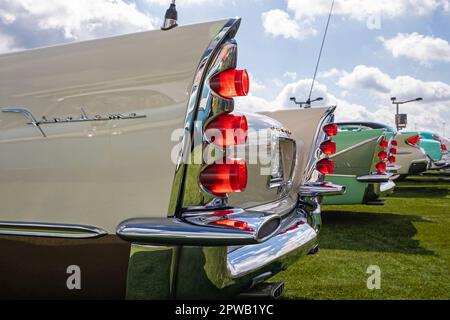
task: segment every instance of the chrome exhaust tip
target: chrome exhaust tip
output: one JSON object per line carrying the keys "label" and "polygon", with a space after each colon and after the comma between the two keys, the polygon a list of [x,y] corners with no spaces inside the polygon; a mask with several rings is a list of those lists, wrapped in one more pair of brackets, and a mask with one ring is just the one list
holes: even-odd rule
{"label": "chrome exhaust tip", "polygon": [[259,300],[263,299],[276,300],[281,298],[284,292],[284,282],[275,282],[273,283],[261,283],[257,285],[248,291],[240,294],[239,298],[243,299],[252,300]]}

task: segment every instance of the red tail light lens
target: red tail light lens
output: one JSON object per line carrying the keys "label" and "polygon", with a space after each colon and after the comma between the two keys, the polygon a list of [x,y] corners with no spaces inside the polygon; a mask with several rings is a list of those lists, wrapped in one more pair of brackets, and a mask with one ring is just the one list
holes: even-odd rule
{"label": "red tail light lens", "polygon": [[213,225],[231,228],[234,229],[252,232],[255,230],[251,228],[250,228],[247,222],[240,221],[231,219],[224,219],[222,220],[218,220],[214,222],[211,223],[211,225]]}
{"label": "red tail light lens", "polygon": [[209,141],[219,146],[230,146],[242,144],[246,144],[248,133],[248,124],[246,116],[240,116],[228,114],[222,114],[215,119],[208,125],[206,129],[205,134]]}
{"label": "red tail light lens", "polygon": [[328,141],[323,142],[320,146],[321,151],[325,154],[327,155],[331,155],[336,153],[336,143],[332,141],[328,140]]}
{"label": "red tail light lens", "polygon": [[443,152],[447,152],[448,150],[447,146],[445,144],[441,144],[441,151]]}
{"label": "red tail light lens", "polygon": [[250,84],[248,72],[245,70],[239,70],[233,69],[222,72],[215,76],[210,80],[210,85],[211,89],[221,96],[226,98],[230,98],[242,96],[246,96],[249,92]]}
{"label": "red tail light lens", "polygon": [[328,159],[322,159],[317,163],[316,168],[320,173],[325,174],[332,174],[334,171],[334,163],[332,160]]}
{"label": "red tail light lens", "polygon": [[389,157],[389,162],[391,163],[395,163],[396,161],[396,157],[392,156]]}
{"label": "red tail light lens", "polygon": [[398,146],[398,142],[395,140],[394,139],[391,143],[392,146],[397,147]]}
{"label": "red tail light lens", "polygon": [[382,151],[378,154],[378,158],[382,160],[383,160],[387,159],[388,155],[386,151]]}
{"label": "red tail light lens", "polygon": [[418,135],[415,136],[408,139],[407,140],[408,143],[412,145],[417,145],[420,141],[420,136]]}
{"label": "red tail light lens", "polygon": [[397,154],[397,149],[395,148],[391,148],[390,150],[390,154],[395,155]]}
{"label": "red tail light lens", "polygon": [[384,140],[380,142],[380,147],[384,149],[388,147],[388,142],[385,140]]}
{"label": "red tail light lens", "polygon": [[336,124],[329,124],[325,126],[324,127],[323,129],[326,134],[330,137],[336,136],[338,133],[338,125]]}
{"label": "red tail light lens", "polygon": [[236,159],[228,159],[226,163],[222,164],[213,164],[206,167],[200,174],[200,182],[208,191],[217,196],[224,196],[228,193],[245,191],[247,184],[247,166],[245,161]]}
{"label": "red tail light lens", "polygon": [[379,162],[378,164],[377,162],[376,168],[378,171],[379,172],[384,172],[386,170],[387,166],[388,165],[384,162]]}

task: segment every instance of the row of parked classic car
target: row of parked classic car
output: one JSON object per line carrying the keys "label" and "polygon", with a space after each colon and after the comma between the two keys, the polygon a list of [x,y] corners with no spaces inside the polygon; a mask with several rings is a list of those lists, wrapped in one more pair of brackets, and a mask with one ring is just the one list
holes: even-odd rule
{"label": "row of parked classic car", "polygon": [[284,285],[266,281],[304,255],[317,253],[322,204],[368,203],[393,190],[395,178],[448,165],[448,142],[424,132],[398,133],[386,126],[373,123],[334,123],[334,107],[276,111],[256,114],[238,113],[235,98],[248,95],[251,85],[248,72],[237,69],[237,44],[234,38],[239,29],[240,19],[225,20],[0,55],[0,298],[117,299],[176,299],[248,297],[279,297]]}
{"label": "row of parked classic car", "polygon": [[[397,132],[389,126],[379,123],[359,122],[339,123],[339,134],[336,140],[338,153],[333,156],[335,163],[335,170],[333,174],[327,176],[327,180],[347,187],[346,194],[336,197],[325,199],[324,204],[364,204],[379,203],[379,198],[393,192],[395,185],[394,181],[403,179],[409,175],[417,175],[425,171],[447,169],[450,165],[448,150],[449,140],[428,132]],[[369,174],[375,170],[380,174],[376,176]]]}

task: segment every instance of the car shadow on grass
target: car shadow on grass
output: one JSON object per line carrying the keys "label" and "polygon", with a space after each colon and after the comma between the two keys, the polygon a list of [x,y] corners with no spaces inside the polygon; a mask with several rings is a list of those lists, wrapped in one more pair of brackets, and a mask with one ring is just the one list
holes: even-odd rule
{"label": "car shadow on grass", "polygon": [[395,194],[391,196],[394,198],[419,198],[417,197],[424,198],[444,198],[448,196],[449,192],[448,188],[430,187],[424,188],[418,187],[400,186],[396,187]]}
{"label": "car shadow on grass", "polygon": [[413,225],[414,222],[431,222],[418,216],[390,214],[381,214],[365,212],[325,211],[322,213],[323,223],[326,227],[321,231],[320,242],[320,247],[326,249],[363,251],[374,252],[392,252],[409,254],[434,255],[434,252],[420,246],[419,241],[413,239],[417,233],[417,229]]}

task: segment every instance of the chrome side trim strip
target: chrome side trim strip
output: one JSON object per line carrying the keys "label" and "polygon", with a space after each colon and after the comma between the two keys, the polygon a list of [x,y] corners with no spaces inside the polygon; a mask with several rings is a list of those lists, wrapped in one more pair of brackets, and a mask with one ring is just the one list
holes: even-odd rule
{"label": "chrome side trim strip", "polygon": [[346,191],[346,186],[337,185],[330,183],[309,183],[300,187],[299,195],[303,197],[329,196],[343,195]]}
{"label": "chrome side trim strip", "polygon": [[17,113],[23,115],[29,122],[29,124],[33,125],[41,134],[45,139],[46,135],[42,128],[41,129],[40,124],[35,118],[31,112],[25,109],[21,108],[13,108],[11,109],[3,109],[2,112],[7,113]]}
{"label": "chrome side trim strip", "polygon": [[383,174],[374,174],[362,176],[357,177],[357,181],[362,182],[375,183],[379,183],[388,182],[394,178],[396,176],[392,173],[387,173]]}
{"label": "chrome side trim strip", "polygon": [[335,154],[330,156],[331,160],[332,159],[338,156],[351,151],[359,147],[372,142],[377,141],[384,135],[380,135],[363,141],[351,146],[351,147],[345,149]]}
{"label": "chrome side trim strip", "polygon": [[0,221],[0,235],[17,236],[51,237],[52,238],[66,238],[85,239],[101,237],[107,235],[106,231],[96,227],[82,225],[62,224],[26,222],[14,222]]}
{"label": "chrome side trim strip", "polygon": [[323,181],[322,175],[316,171],[316,163],[325,155],[321,155],[320,144],[329,138],[323,130],[323,128],[326,124],[334,122],[334,113],[337,107],[338,106],[332,106],[326,111],[322,117],[318,126],[315,133],[311,151],[306,165],[304,174],[302,179],[303,183]]}

